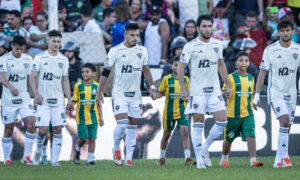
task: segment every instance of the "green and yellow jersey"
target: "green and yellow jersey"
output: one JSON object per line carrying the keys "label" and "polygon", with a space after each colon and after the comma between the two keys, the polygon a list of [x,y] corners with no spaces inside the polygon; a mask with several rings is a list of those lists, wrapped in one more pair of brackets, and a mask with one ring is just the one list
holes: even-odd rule
{"label": "green and yellow jersey", "polygon": [[[253,76],[247,73],[245,76],[241,75],[236,72],[233,73],[229,75],[228,74],[229,85],[230,83],[230,88],[232,92],[232,96],[231,97],[227,99],[227,117],[230,118],[242,118],[247,117],[251,115],[253,115],[252,103],[254,90],[254,80]],[[223,89],[225,88],[225,84],[224,83]]]}
{"label": "green and yellow jersey", "polygon": [[[164,93],[166,97],[163,115],[163,119],[166,120],[166,119],[171,120],[171,119],[175,120],[183,118],[186,105],[186,104],[181,98],[181,92],[180,87],[179,80],[172,75],[174,74],[165,75],[160,86],[158,90],[162,93]],[[184,78],[187,90],[188,88],[189,90],[189,81],[188,77],[185,76]]]}
{"label": "green and yellow jersey", "polygon": [[96,98],[98,90],[98,83],[94,81],[93,82],[92,84],[88,85],[84,84],[82,81],[75,83],[74,90],[72,100],[73,101],[77,102],[76,113],[76,117],[77,125],[82,124],[89,125],[94,124],[98,124],[100,119],[99,116],[96,100]]}

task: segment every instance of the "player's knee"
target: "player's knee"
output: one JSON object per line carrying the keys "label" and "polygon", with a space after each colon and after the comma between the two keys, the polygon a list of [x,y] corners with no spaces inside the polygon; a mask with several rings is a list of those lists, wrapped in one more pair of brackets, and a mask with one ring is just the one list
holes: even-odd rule
{"label": "player's knee", "polygon": [[168,140],[170,138],[171,134],[171,132],[169,131],[164,131],[163,135],[163,139]]}
{"label": "player's knee", "polygon": [[90,145],[91,143],[94,144],[96,139],[94,138],[89,138],[88,141]]}
{"label": "player's knee", "polygon": [[38,136],[43,137],[47,136],[48,130],[48,128],[46,127],[40,127],[38,131]]}
{"label": "player's knee", "polygon": [[189,134],[188,133],[188,128],[186,126],[182,126],[181,129],[181,136],[184,138],[188,138]]}
{"label": "player's knee", "polygon": [[279,118],[280,127],[283,127],[288,128],[289,126],[290,120],[288,116],[283,116]]}
{"label": "player's knee", "polygon": [[53,129],[53,134],[62,134],[62,126],[54,126]]}
{"label": "player's knee", "polygon": [[4,133],[4,137],[7,138],[12,137],[13,133],[13,127],[8,126],[10,127],[5,127]]}
{"label": "player's knee", "polygon": [[196,122],[204,122],[204,115],[197,114],[193,114],[193,120],[194,124]]}
{"label": "player's knee", "polygon": [[36,131],[35,124],[33,123],[29,123],[25,126],[27,126],[27,132],[31,133],[32,134],[36,133]]}

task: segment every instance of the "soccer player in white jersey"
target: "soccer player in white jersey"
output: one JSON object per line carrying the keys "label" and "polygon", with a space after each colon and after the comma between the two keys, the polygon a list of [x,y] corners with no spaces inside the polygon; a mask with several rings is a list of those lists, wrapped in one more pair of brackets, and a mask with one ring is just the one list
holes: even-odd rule
{"label": "soccer player in white jersey", "polygon": [[300,45],[291,41],[291,37],[295,31],[293,23],[286,21],[281,21],[277,27],[280,40],[268,46],[264,51],[263,58],[260,67],[260,72],[257,81],[255,94],[253,102],[254,109],[255,108],[260,105],[259,94],[263,85],[266,73],[269,72],[267,93],[268,95],[268,102],[271,106],[279,122],[280,127],[279,130],[278,143],[275,161],[273,167],[275,168],[288,167],[292,167],[292,165],[288,154],[289,134],[289,127],[293,124],[296,106],[297,95],[296,84],[296,77],[297,71],[300,65]]}
{"label": "soccer player in white jersey", "polygon": [[3,85],[2,99],[1,104],[1,118],[3,123],[5,127],[4,131],[4,135],[2,139],[2,143],[4,155],[4,164],[7,165],[11,164],[10,154],[12,141],[12,137],[14,128],[14,124],[17,119],[18,121],[18,114],[21,117],[26,125],[25,146],[23,158],[21,162],[28,164],[32,164],[30,154],[34,142],[36,130],[35,127],[35,121],[36,121],[34,108],[31,102],[29,93],[27,88],[28,86],[28,80],[29,78],[31,65],[33,61],[29,55],[23,53],[26,45],[26,39],[21,36],[14,36],[12,43],[12,51],[4,55],[0,59],[0,81]]}
{"label": "soccer player in white jersey", "polygon": [[143,46],[137,45],[139,38],[139,26],[135,23],[130,23],[125,26],[125,32],[124,34],[125,38],[124,42],[110,49],[104,67],[104,69],[100,78],[99,88],[97,102],[99,105],[103,100],[102,93],[104,85],[111,70],[113,69],[114,75],[114,79],[112,93],[113,110],[117,123],[117,125],[114,130],[114,144],[113,153],[114,161],[117,166],[123,165],[121,157],[120,147],[120,143],[123,138],[126,128],[127,132],[125,143],[126,150],[125,165],[128,166],[133,166],[132,157],[136,143],[136,131],[139,120],[142,116],[142,106],[140,85],[141,81],[141,74],[143,71],[147,83],[151,86],[150,94],[153,100],[156,96],[156,90],[152,78],[148,64],[148,54],[146,50]]}
{"label": "soccer player in white jersey", "polygon": [[[211,144],[222,135],[223,131],[227,124],[226,109],[224,101],[222,97],[219,80],[218,71],[226,85],[226,89],[224,93],[226,97],[231,97],[231,92],[227,76],[227,72],[222,53],[223,50],[221,41],[211,38],[213,26],[213,19],[207,15],[200,15],[197,20],[197,28],[200,34],[197,38],[186,44],[181,55],[178,71],[178,77],[181,89],[181,97],[184,101],[188,101],[187,108],[186,106],[185,114],[192,114],[193,120],[193,130],[191,135],[197,162],[197,168],[204,168],[212,166],[211,159],[210,161],[208,150]],[[210,131],[205,143],[202,146],[202,132],[204,124],[204,114],[208,112],[212,114],[216,122]],[[190,83],[189,81],[190,89],[188,94],[184,81],[184,69],[188,63],[191,70]]]}
{"label": "soccer player in white jersey", "polygon": [[68,100],[67,108],[72,111],[73,107],[71,100],[70,84],[68,77],[68,68],[69,66],[68,59],[59,52],[62,34],[57,30],[53,30],[49,32],[48,46],[47,50],[35,56],[31,73],[30,82],[35,98],[34,100],[37,105],[37,121],[36,126],[38,127],[37,146],[33,160],[34,165],[39,165],[43,144],[48,131],[48,128],[50,121],[53,127],[53,138],[51,160],[52,166],[59,166],[58,160],[62,145],[62,128],[66,122],[64,99],[64,93]]}

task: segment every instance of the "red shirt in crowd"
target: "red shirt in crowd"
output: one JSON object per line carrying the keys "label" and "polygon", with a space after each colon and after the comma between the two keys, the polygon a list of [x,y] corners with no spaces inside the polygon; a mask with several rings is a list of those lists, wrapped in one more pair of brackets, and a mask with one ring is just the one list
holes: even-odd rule
{"label": "red shirt in crowd", "polygon": [[32,6],[32,17],[34,21],[35,24],[36,21],[36,14],[43,11],[42,2],[42,0],[31,0]]}
{"label": "red shirt in crowd", "polygon": [[[257,44],[257,45],[255,48],[251,49],[250,56],[250,61],[254,63],[258,68],[262,59],[263,53],[264,50],[267,45],[267,38],[265,33],[263,30],[256,28],[256,30],[252,31],[249,32],[250,36],[250,38],[254,40]],[[238,35],[237,39],[241,39],[249,37],[246,35]],[[246,26],[241,26],[238,28],[243,28]]]}

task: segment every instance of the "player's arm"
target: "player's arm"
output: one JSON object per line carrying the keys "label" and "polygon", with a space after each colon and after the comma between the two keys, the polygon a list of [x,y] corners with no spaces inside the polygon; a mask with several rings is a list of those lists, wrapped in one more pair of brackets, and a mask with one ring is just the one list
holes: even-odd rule
{"label": "player's arm", "polygon": [[232,91],[231,91],[229,82],[228,78],[228,74],[225,63],[224,64],[224,60],[220,60],[219,62],[218,60],[218,70],[220,75],[223,80],[225,85],[226,85],[225,91],[224,94],[226,98],[231,97],[231,95]]}
{"label": "player's arm", "polygon": [[156,89],[154,85],[152,77],[149,66],[148,65],[144,65],[143,68],[143,73],[147,83],[150,85],[150,95],[153,100],[157,99],[156,98]]}
{"label": "player's arm", "polygon": [[101,128],[104,124],[103,115],[102,109],[102,105],[100,102],[100,105],[97,105],[98,114],[100,119],[100,124],[99,124]]}
{"label": "player's arm", "polygon": [[259,98],[260,92],[264,83],[265,76],[267,72],[268,71],[264,70],[261,69],[258,76],[256,84],[256,88],[253,101],[253,106],[256,111],[257,109],[257,107],[260,106],[260,102]]}
{"label": "player's arm", "polygon": [[10,91],[13,96],[18,96],[18,90],[13,86],[11,84],[7,79],[7,73],[5,72],[1,72],[0,75],[0,83],[10,90]]}
{"label": "player's arm", "polygon": [[41,95],[38,90],[38,72],[31,72],[30,79],[30,85],[33,92],[34,98],[34,104],[42,105],[43,101],[43,97]]}
{"label": "player's arm", "polygon": [[71,95],[71,91],[69,79],[68,77],[63,77],[62,80],[62,87],[65,94],[67,98],[68,102],[67,106],[68,110],[73,110],[73,106],[74,107],[72,102]]}
{"label": "player's arm", "polygon": [[48,33],[40,35],[33,33],[31,34],[30,35],[30,39],[35,42],[36,42],[48,37]]}
{"label": "player's arm", "polygon": [[159,31],[161,36],[162,42],[161,53],[162,51],[161,58],[162,59],[166,59],[167,57],[168,45],[170,34],[170,29],[168,24],[166,23],[168,22],[162,22],[161,24],[160,22]]}
{"label": "player's arm", "polygon": [[99,82],[97,97],[96,101],[98,106],[100,106],[102,101],[102,103],[104,103],[103,98],[104,98],[103,95],[103,89],[105,85],[110,73],[112,69],[113,68],[105,67],[104,68],[101,74]]}
{"label": "player's arm", "polygon": [[189,98],[188,99],[188,95],[186,87],[184,80],[184,70],[186,66],[186,64],[181,62],[179,62],[177,71],[178,73],[178,78],[180,86],[181,92],[181,97],[183,100],[187,102]]}

